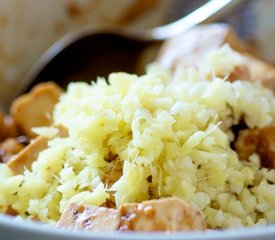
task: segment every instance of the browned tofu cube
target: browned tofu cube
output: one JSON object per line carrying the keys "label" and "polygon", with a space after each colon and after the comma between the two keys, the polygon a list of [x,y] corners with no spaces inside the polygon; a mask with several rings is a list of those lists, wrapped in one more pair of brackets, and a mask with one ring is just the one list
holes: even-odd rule
{"label": "browned tofu cube", "polygon": [[259,136],[259,129],[247,129],[239,131],[237,139],[234,145],[235,145],[235,148],[240,160],[246,160],[254,153],[256,153],[258,144]]}
{"label": "browned tofu cube", "polygon": [[65,210],[62,214],[60,219],[57,224],[57,227],[62,228],[76,229],[83,230],[87,230],[95,232],[104,231],[115,231],[118,229],[120,222],[120,215],[118,210],[109,208],[91,206],[78,203],[79,204],[69,204]]}
{"label": "browned tofu cube", "polygon": [[38,137],[31,141],[29,145],[28,145],[24,148],[17,154],[12,157],[7,163],[8,167],[16,174],[22,174],[25,168],[30,169],[33,162],[37,159],[38,155],[42,150],[46,149],[48,143],[48,139],[44,137],[38,136]]}
{"label": "browned tofu cube", "polygon": [[275,168],[275,126],[268,126],[261,129],[249,129],[241,130],[238,135],[235,145],[236,151],[238,155],[240,160],[247,160],[253,153],[257,153],[259,155],[262,167],[270,168]]}
{"label": "browned tofu cube", "polygon": [[0,144],[0,163],[2,159],[2,162],[7,163],[10,159],[11,157],[15,155],[19,152],[24,148],[24,145],[18,142],[17,139],[13,138],[8,138]]}
{"label": "browned tofu cube", "polygon": [[245,62],[250,74],[250,79],[247,79],[255,82],[260,81],[263,85],[272,90],[275,92],[275,67],[272,65],[259,59],[252,55],[248,53],[244,53],[243,55],[245,58]]}
{"label": "browned tofu cube", "polygon": [[212,51],[219,48],[224,44],[227,43],[234,49],[241,52],[247,51],[247,46],[243,43],[229,26],[225,24],[210,24],[208,25],[204,25],[198,26],[166,41],[163,45],[158,56],[157,60],[161,65],[163,67],[167,69],[175,69],[178,65],[183,66],[198,66],[202,61],[207,54]]}
{"label": "browned tofu cube", "polygon": [[[40,152],[47,148],[49,139],[45,137],[39,136],[38,136],[29,143],[28,145],[15,155],[12,156],[9,160],[7,164],[12,171],[16,174],[21,174],[24,170],[25,168],[30,169],[33,162],[37,159]],[[67,129],[62,126],[53,126],[58,129],[58,136],[64,138],[62,137],[67,137],[68,134]]]}
{"label": "browned tofu cube", "polygon": [[[230,27],[229,25],[223,24],[211,24],[207,25],[201,25],[172,38],[164,43],[157,58],[157,62],[164,68],[174,70],[181,66],[191,66],[198,67],[207,55],[212,51],[219,48],[224,44],[230,44],[231,48],[239,52],[243,55],[244,59],[243,65],[237,67],[229,74],[228,79],[229,81],[240,80],[248,80],[254,82],[260,82],[265,86],[275,91],[275,67],[259,59],[251,54],[252,50],[243,42],[238,37]],[[223,75],[218,77],[224,77]]]}
{"label": "browned tofu cube", "polygon": [[156,200],[152,200],[139,203],[131,203],[122,205],[119,210],[103,207],[90,206],[78,203],[68,205],[57,224],[57,227],[73,229],[88,230],[96,232],[99,231],[116,231],[114,230],[123,231],[181,231],[204,230],[206,229],[206,224],[200,212],[196,210],[183,201],[175,197]]}
{"label": "browned tofu cube", "polygon": [[53,82],[49,82],[47,83],[41,83],[37,85],[27,94],[21,96],[14,101],[11,107],[11,114],[25,135],[31,137],[37,136],[30,130],[34,127],[45,126],[50,126],[52,123],[51,115],[55,105],[57,103],[62,92],[62,89]]}
{"label": "browned tofu cube", "polygon": [[260,156],[262,166],[264,167],[271,168],[275,168],[275,126],[270,126],[260,130],[258,141],[257,151]]}
{"label": "browned tofu cube", "polygon": [[173,197],[171,198],[163,198],[165,199],[146,201],[138,204],[136,203],[131,203],[122,205],[120,209],[121,217],[121,221],[120,230],[125,231],[183,231],[202,230],[206,230],[206,225],[204,220],[200,212],[178,198]]}
{"label": "browned tofu cube", "polygon": [[8,115],[5,115],[0,112],[0,141],[2,141],[6,139],[7,138],[14,138],[18,136],[19,134],[19,130],[17,125],[12,117]]}

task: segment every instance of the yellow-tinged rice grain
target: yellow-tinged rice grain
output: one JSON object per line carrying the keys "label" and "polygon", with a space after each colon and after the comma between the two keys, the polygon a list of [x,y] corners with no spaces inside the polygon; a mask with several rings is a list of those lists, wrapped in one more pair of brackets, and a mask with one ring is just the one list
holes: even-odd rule
{"label": "yellow-tinged rice grain", "polygon": [[249,226],[275,222],[275,170],[260,168],[259,156],[253,153],[247,162],[240,161],[236,153],[230,146],[234,136],[232,126],[244,121],[249,128],[262,127],[275,123],[275,99],[272,92],[257,84],[244,81],[229,82],[218,77],[228,75],[234,68],[242,63],[242,57],[226,45],[210,54],[198,69],[192,68],[179,68],[174,76],[168,71],[159,70],[157,66],[151,66],[146,74],[140,77],[124,73],[112,73],[107,80],[100,78],[91,84],[83,83],[71,83],[55,108],[53,115],[54,123],[62,125],[68,129],[68,137],[62,138],[56,137],[56,130],[43,128],[35,129],[37,133],[50,138],[47,149],[41,152],[30,170],[26,170],[20,175],[14,175],[5,164],[0,164],[0,211],[5,212],[9,207],[17,211],[20,217],[37,219],[43,222],[55,223],[69,203],[78,202],[99,206],[111,201],[118,207],[124,203],[171,196],[178,196],[200,210],[209,228],[219,228]]}

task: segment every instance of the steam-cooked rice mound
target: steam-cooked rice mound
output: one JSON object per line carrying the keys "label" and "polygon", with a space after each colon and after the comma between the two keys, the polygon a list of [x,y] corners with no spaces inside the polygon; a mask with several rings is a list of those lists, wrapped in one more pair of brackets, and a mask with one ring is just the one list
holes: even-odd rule
{"label": "steam-cooked rice mound", "polygon": [[159,71],[156,66],[151,66],[146,74],[140,77],[124,73],[112,73],[108,79],[109,84],[102,78],[90,84],[82,83],[71,83],[57,105],[53,114],[54,122],[67,128],[69,136],[65,138],[52,137],[47,149],[41,152],[37,160],[33,163],[31,171],[26,169],[23,175],[14,175],[4,163],[0,167],[0,207],[3,213],[9,208],[15,210],[24,218],[34,218],[46,222],[56,222],[68,203],[80,201],[87,204],[117,207],[126,202],[138,202],[143,200],[171,196],[177,196],[201,210],[209,228],[221,228],[271,223],[275,221],[275,170],[261,169],[258,154],[252,154],[248,161],[240,161],[236,153],[231,147],[231,143],[234,139],[234,134],[231,128],[241,122],[246,124],[249,128],[261,128],[274,123],[275,117],[275,99],[272,92],[258,85],[244,81],[230,82],[215,76],[225,76],[243,61],[241,56],[231,50],[227,45],[209,56],[199,69],[183,68],[174,75],[167,71]]}

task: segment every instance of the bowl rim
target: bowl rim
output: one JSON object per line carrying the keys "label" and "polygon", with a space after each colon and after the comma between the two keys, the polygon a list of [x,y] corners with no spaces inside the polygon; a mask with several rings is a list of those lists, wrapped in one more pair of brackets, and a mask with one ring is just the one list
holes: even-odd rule
{"label": "bowl rim", "polygon": [[210,240],[221,239],[225,240],[236,239],[271,239],[275,237],[275,225],[261,226],[257,226],[242,228],[235,229],[233,228],[224,230],[216,231],[205,231],[169,233],[163,233],[158,232],[154,233],[148,233],[140,232],[132,233],[126,232],[114,234],[114,232],[110,232],[106,233],[100,232],[97,233],[64,229],[58,229],[54,226],[38,223],[28,220],[24,220],[16,218],[2,214],[0,214],[0,229],[7,229],[13,232],[19,236],[24,236],[24,234],[30,234],[36,237],[40,236],[49,238],[51,237],[55,239],[64,239],[71,240],[75,239],[82,240],[90,240],[94,239],[101,240],[113,239],[115,240],[124,239],[135,240],[139,239],[162,240],[167,239],[168,235],[170,240],[189,239],[195,240],[199,239]]}

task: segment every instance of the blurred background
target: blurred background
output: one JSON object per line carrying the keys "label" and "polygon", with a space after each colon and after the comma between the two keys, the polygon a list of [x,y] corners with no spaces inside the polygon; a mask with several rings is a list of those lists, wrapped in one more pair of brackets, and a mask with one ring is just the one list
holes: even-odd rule
{"label": "blurred background", "polygon": [[[86,26],[98,24],[113,24],[127,26],[134,28],[150,28],[171,22],[185,15],[206,1],[207,0],[98,0],[0,0],[0,91],[8,94],[17,83],[23,78],[30,68],[42,54],[47,49],[56,41],[67,33]],[[245,0],[231,12],[222,17],[219,21],[228,23],[232,25],[242,39],[251,44],[256,51],[260,52],[261,56],[270,62],[275,63],[275,33],[274,22],[275,0]]]}

